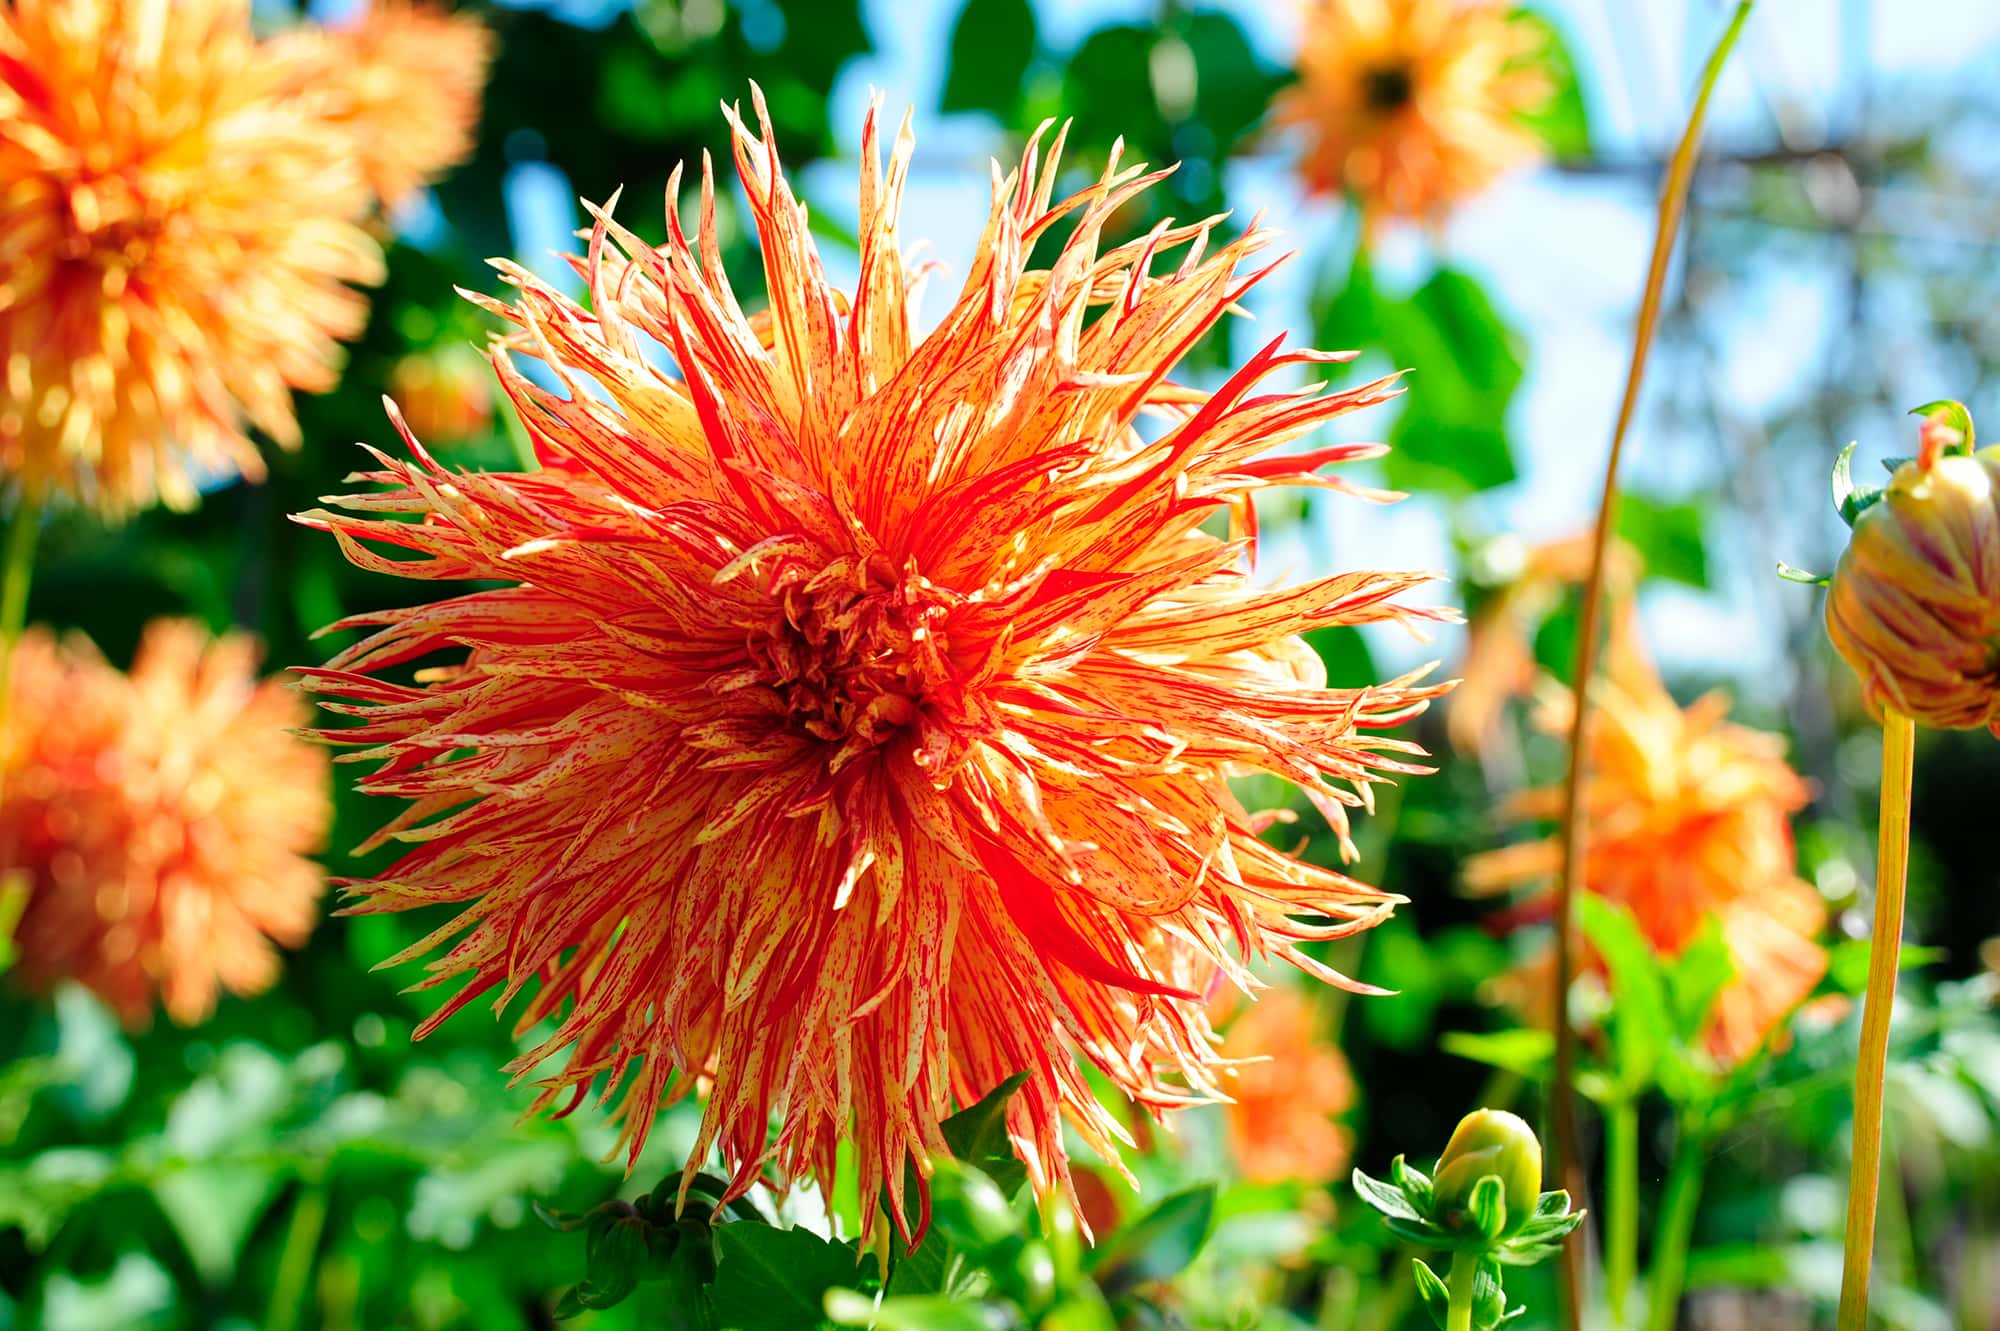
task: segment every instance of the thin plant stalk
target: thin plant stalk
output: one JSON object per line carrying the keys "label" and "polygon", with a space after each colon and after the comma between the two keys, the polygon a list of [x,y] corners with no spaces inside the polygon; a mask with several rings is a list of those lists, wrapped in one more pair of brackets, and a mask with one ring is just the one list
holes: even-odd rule
{"label": "thin plant stalk", "polygon": [[1909,843],[1915,724],[1909,716],[1885,708],[1875,916],[1859,1056],[1856,1069],[1854,1126],[1838,1331],[1866,1331],[1870,1275],[1880,1180],[1885,1069],[1896,982],[1899,969]]}
{"label": "thin plant stalk", "polygon": [[1611,1323],[1615,1328],[1627,1325],[1637,1260],[1639,1165],[1639,1113],[1636,1101],[1626,1097],[1608,1108],[1606,1115],[1605,1260],[1605,1292]]}
{"label": "thin plant stalk", "polygon": [[[1740,0],[1729,23],[1708,57],[1685,130],[1671,157],[1659,200],[1655,240],[1639,314],[1628,373],[1607,461],[1584,592],[1572,679],[1575,695],[1560,827],[1561,866],[1554,901],[1555,951],[1551,1010],[1555,1013],[1556,1049],[1551,1101],[1551,1142],[1557,1176],[1580,1201],[1586,1190],[1578,1156],[1574,1101],[1575,1035],[1567,1019],[1569,987],[1575,970],[1574,901],[1581,880],[1586,738],[1592,703],[1591,681],[1597,665],[1607,549],[1617,507],[1618,481],[1624,443],[1635,412],[1660,309],[1666,274],[1682,216],[1711,96],[1727,59],[1752,9],[1752,0]],[[1562,1258],[1565,1322],[1572,1331],[1582,1327],[1583,1249],[1574,1239],[1564,1244]]]}
{"label": "thin plant stalk", "polygon": [[1712,1134],[1706,1123],[1684,1118],[1676,1135],[1675,1150],[1660,1203],[1655,1230],[1652,1264],[1648,1276],[1649,1311],[1647,1331],[1675,1331],[1681,1294],[1684,1289],[1693,1228],[1697,1213]]}
{"label": "thin plant stalk", "polygon": [[1481,1261],[1481,1253],[1463,1250],[1454,1253],[1450,1267],[1447,1286],[1449,1297],[1446,1331],[1472,1331],[1477,1272]]}
{"label": "thin plant stalk", "polygon": [[278,1270],[265,1320],[266,1331],[291,1331],[299,1325],[299,1312],[307,1296],[307,1289],[328,1212],[328,1198],[324,1184],[316,1179],[303,1183],[288,1224],[280,1256]]}

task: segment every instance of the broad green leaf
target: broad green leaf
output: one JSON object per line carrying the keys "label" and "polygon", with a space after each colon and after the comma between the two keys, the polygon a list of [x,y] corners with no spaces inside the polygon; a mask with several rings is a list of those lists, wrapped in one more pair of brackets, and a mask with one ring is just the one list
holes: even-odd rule
{"label": "broad green leaf", "polygon": [[1375,667],[1365,640],[1358,629],[1350,625],[1327,625],[1307,631],[1303,637],[1318,655],[1327,673],[1328,686],[1335,688],[1359,688],[1375,683],[1382,678]]}
{"label": "broad green leaf", "polygon": [[716,1268],[713,1296],[716,1325],[726,1331],[799,1331],[822,1324],[826,1292],[855,1285],[864,1273],[854,1247],[829,1241],[809,1231],[745,1221],[713,1227]]}
{"label": "broad green leaf", "polygon": [[[164,1174],[152,1186],[154,1198],[175,1229],[202,1276],[217,1287],[226,1285],[236,1267],[238,1256],[253,1227],[270,1202],[277,1183],[269,1171],[237,1165],[204,1165]],[[325,1195],[315,1189],[306,1189],[292,1205],[325,1209]]]}
{"label": "broad green leaf", "polygon": [[1037,39],[1036,15],[1030,0],[966,0],[952,29],[940,109],[945,112],[984,111],[1008,120],[1020,101],[1022,85],[1033,58]]}
{"label": "broad green leaf", "polygon": [[1679,955],[1666,963],[1664,974],[1672,1001],[1676,1032],[1681,1042],[1693,1044],[1705,1027],[1717,996],[1735,975],[1736,970],[1719,924],[1710,916]]}
{"label": "broad green leaf", "polygon": [[955,1159],[986,1174],[1008,1197],[1013,1197],[1025,1180],[1025,1170],[1007,1133],[1007,1111],[1013,1096],[1028,1079],[1027,1072],[1011,1075],[974,1104],[946,1119],[940,1127]]}
{"label": "broad green leaf", "polygon": [[1539,1080],[1547,1075],[1554,1052],[1554,1038],[1551,1032],[1533,1028],[1518,1028],[1510,1030],[1486,1033],[1447,1033],[1441,1037],[1440,1045],[1448,1053],[1507,1071],[1531,1080]]}
{"label": "broad green leaf", "polygon": [[1528,57],[1543,72],[1551,90],[1543,104],[1520,117],[1533,132],[1544,141],[1551,156],[1561,160],[1579,158],[1589,155],[1591,138],[1588,116],[1579,81],[1576,62],[1559,28],[1546,17],[1533,10],[1515,9],[1514,22],[1539,32],[1542,42]]}
{"label": "broad green leaf", "polygon": [[[1828,979],[1838,991],[1853,996],[1866,992],[1873,943],[1868,939],[1847,939],[1834,944],[1829,950]],[[1898,971],[1916,970],[1945,959],[1947,955],[1944,949],[1904,943],[1898,953]]]}
{"label": "broad green leaf", "polygon": [[1215,1188],[1211,1183],[1171,1195],[1129,1225],[1111,1234],[1086,1260],[1086,1268],[1108,1289],[1127,1289],[1144,1282],[1169,1279],[1182,1273],[1198,1254],[1208,1235],[1214,1210]]}
{"label": "broad green leaf", "polygon": [[1710,585],[1704,540],[1702,510],[1694,503],[1657,501],[1628,492],[1619,496],[1616,524],[1618,535],[1640,552],[1647,573],[1703,589]]}
{"label": "broad green leaf", "polygon": [[1578,914],[1585,936],[1606,964],[1613,1001],[1610,1020],[1614,1077],[1624,1094],[1637,1094],[1651,1082],[1662,1059],[1674,1044],[1668,999],[1659,960],[1628,909],[1587,892],[1578,896]]}

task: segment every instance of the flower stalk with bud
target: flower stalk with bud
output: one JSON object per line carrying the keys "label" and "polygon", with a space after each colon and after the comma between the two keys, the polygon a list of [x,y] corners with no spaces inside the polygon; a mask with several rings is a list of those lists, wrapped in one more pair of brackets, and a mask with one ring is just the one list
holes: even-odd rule
{"label": "flower stalk with bud", "polygon": [[1357,1193],[1384,1216],[1390,1232],[1413,1244],[1451,1254],[1448,1278],[1441,1279],[1423,1259],[1413,1259],[1413,1272],[1420,1296],[1440,1331],[1491,1331],[1516,1319],[1524,1309],[1507,1309],[1501,1267],[1535,1265],[1558,1251],[1563,1240],[1583,1221],[1583,1211],[1572,1211],[1566,1190],[1540,1191],[1544,1156],[1538,1137],[1524,1120],[1509,1112],[1481,1108],[1461,1120],[1429,1177],[1409,1166],[1401,1155],[1392,1162],[1388,1181],[1377,1180],[1357,1169],[1352,1177]]}
{"label": "flower stalk with bud", "polygon": [[1836,463],[1832,476],[1834,503],[1854,532],[1831,578],[1820,579],[1781,567],[1784,576],[1827,584],[1826,624],[1834,646],[1859,677],[1865,702],[1883,721],[1883,751],[1874,932],[1856,1077],[1854,1133],[1838,1331],[1863,1331],[1868,1318],[1868,1290],[1879,1182],[1886,1055],[1900,955],[1909,838],[1915,726],[2000,729],[2000,449],[1976,450],[1972,416],[1958,401],[1937,401],[1912,411],[1923,419],[1917,456],[1893,461],[1887,486],[1859,486],[1851,479],[1851,443]]}

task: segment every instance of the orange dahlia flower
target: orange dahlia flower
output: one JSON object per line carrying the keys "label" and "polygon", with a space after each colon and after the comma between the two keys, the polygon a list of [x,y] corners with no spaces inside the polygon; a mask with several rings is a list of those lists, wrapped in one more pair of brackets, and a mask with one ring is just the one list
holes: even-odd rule
{"label": "orange dahlia flower", "polygon": [[274,38],[268,46],[287,72],[288,82],[327,123],[346,133],[371,192],[390,210],[472,154],[488,69],[494,54],[493,33],[475,17],[401,0],[377,0],[348,25],[326,28],[301,25]]}
{"label": "orange dahlia flower", "polygon": [[[1255,533],[1216,534],[1211,517],[1249,519],[1254,492],[1273,485],[1339,485],[1317,468],[1379,449],[1339,444],[1270,457],[1334,417],[1390,396],[1394,385],[1256,391],[1272,371],[1339,358],[1270,344],[1213,392],[1172,383],[1173,366],[1263,273],[1239,271],[1270,239],[1259,228],[1210,253],[1207,223],[1105,243],[1104,219],[1159,177],[1113,162],[1099,181],[1052,204],[1060,144],[996,183],[993,210],[961,296],[927,336],[911,325],[920,268],[907,267],[895,219],[912,149],[906,128],[883,174],[874,112],[863,130],[857,291],[830,288],[757,99],[761,136],[734,119],[736,162],[760,236],[770,308],[746,317],[723,272],[707,169],[695,239],[668,212],[668,243],[654,248],[600,214],[585,258],[588,308],[504,261],[519,298],[489,307],[516,327],[494,362],[547,467],[536,474],[447,474],[404,432],[414,462],[381,457],[377,492],[312,515],[360,566],[413,578],[510,584],[345,623],[376,630],[307,678],[359,724],[329,733],[381,762],[362,788],[413,802],[382,836],[412,843],[404,859],[352,892],[361,912],[448,905],[458,912],[406,957],[449,945],[428,983],[465,982],[423,1030],[484,995],[502,1007],[536,985],[519,1029],[550,1025],[511,1067],[524,1077],[566,1049],[542,1100],[615,1096],[635,1159],[660,1101],[712,1078],[694,1157],[720,1146],[740,1193],[765,1169],[831,1184],[837,1141],[853,1135],[863,1197],[886,1185],[904,1225],[903,1168],[945,1148],[939,1120],[1018,1071],[1031,1074],[1008,1123],[1037,1188],[1061,1192],[1068,1178],[1061,1122],[1107,1155],[1125,1131],[1092,1093],[1084,1062],[1153,1110],[1214,1096],[1215,1056],[1199,992],[1267,954],[1344,985],[1298,945],[1368,928],[1393,899],[1267,846],[1226,778],[1258,769],[1298,783],[1347,842],[1345,810],[1420,750],[1383,734],[1442,690],[1409,677],[1366,690],[1331,690],[1299,631],[1322,624],[1446,618],[1396,601],[1433,574],[1355,572],[1272,590],[1245,575]],[[569,391],[549,393],[516,370],[511,354],[535,355]],[[458,649],[466,655],[403,683],[385,672]],[[1042,268],[1030,256],[1064,222],[1067,236]]]}
{"label": "orange dahlia flower", "polygon": [[279,970],[274,943],[296,947],[311,930],[324,877],[308,856],[319,848],[329,827],[328,762],[323,751],[289,732],[306,724],[310,712],[295,688],[255,679],[256,647],[235,633],[213,641],[194,623],[169,620],[148,627],[130,675],[114,670],[80,635],[59,643],[42,631],[31,631],[17,644],[1,773],[7,799],[0,811],[0,875],[25,872],[30,896],[16,931],[16,977],[37,991],[69,978],[90,987],[134,1029],[148,1024],[156,993],[175,1022],[191,1026],[211,1014],[220,988],[246,995],[269,987]]}
{"label": "orange dahlia flower", "polygon": [[298,441],[291,391],[328,389],[338,375],[338,341],[360,331],[367,304],[347,283],[380,280],[381,254],[355,223],[368,206],[364,186],[343,156],[345,143],[283,97],[274,66],[251,37],[247,0],[19,0],[0,10],[0,346],[0,473],[32,493],[64,492],[109,515],[123,514],[161,498],[178,508],[192,505],[202,480],[263,473],[251,426],[290,446]]}
{"label": "orange dahlia flower", "polygon": [[[1662,686],[1639,640],[1629,607],[1614,630],[1600,701],[1590,726],[1583,888],[1626,907],[1659,952],[1672,956],[1692,942],[1710,917],[1718,922],[1736,973],[1717,999],[1706,1040],[1719,1059],[1736,1060],[1748,1053],[1818,984],[1828,961],[1816,938],[1826,914],[1818,891],[1797,876],[1790,817],[1809,801],[1809,787],[1784,761],[1782,738],[1726,722],[1727,699],[1712,692],[1683,711]],[[1554,838],[1489,851],[1467,863],[1466,880],[1470,889],[1487,893],[1550,880],[1561,868]],[[1560,812],[1560,789],[1528,791],[1511,802],[1515,817],[1553,819]],[[1571,702],[1565,693],[1551,697],[1540,717],[1544,730],[1567,734]]]}
{"label": "orange dahlia flower", "polygon": [[1222,1051],[1231,1064],[1221,1084],[1231,1101],[1224,1108],[1230,1152],[1244,1177],[1254,1183],[1277,1183],[1292,1178],[1316,1183],[1342,1176],[1351,1161],[1351,1132],[1333,1117],[1353,1108],[1355,1087],[1344,1053],[1316,1030],[1317,1007],[1297,988],[1286,986],[1266,991],[1225,1029]]}
{"label": "orange dahlia flower", "polygon": [[1458,202],[1541,155],[1540,142],[1519,119],[1549,96],[1548,78],[1533,62],[1543,38],[1499,0],[1316,0],[1309,8],[1297,64],[1298,81],[1273,104],[1278,122],[1301,128],[1306,146],[1299,170],[1314,192],[1349,191],[1371,227],[1388,218],[1438,224]]}

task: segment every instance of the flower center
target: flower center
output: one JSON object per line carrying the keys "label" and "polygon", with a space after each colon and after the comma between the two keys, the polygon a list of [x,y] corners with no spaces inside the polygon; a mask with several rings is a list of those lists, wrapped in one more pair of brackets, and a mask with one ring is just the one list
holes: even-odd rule
{"label": "flower center", "polygon": [[1414,91],[1414,82],[1408,69],[1401,65],[1386,65],[1367,70],[1362,77],[1365,102],[1369,107],[1379,112],[1392,112],[1405,106],[1412,98]]}
{"label": "flower center", "polygon": [[778,614],[752,632],[748,648],[752,661],[774,691],[795,726],[816,738],[861,749],[874,748],[916,721],[926,697],[947,672],[940,629],[947,609],[945,597],[912,572],[897,579],[881,561],[844,557],[812,576],[786,580],[771,588]]}

